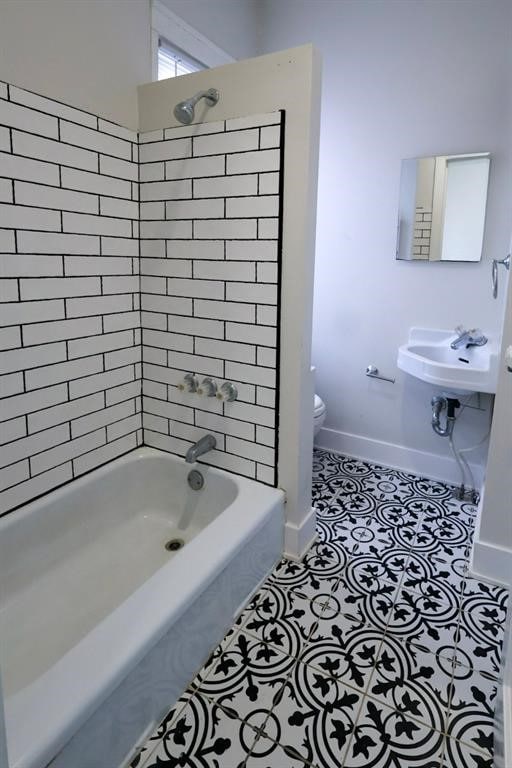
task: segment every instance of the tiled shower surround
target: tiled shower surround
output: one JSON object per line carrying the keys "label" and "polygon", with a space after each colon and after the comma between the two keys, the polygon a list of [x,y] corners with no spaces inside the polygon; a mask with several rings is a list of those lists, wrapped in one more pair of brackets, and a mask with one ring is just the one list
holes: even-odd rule
{"label": "tiled shower surround", "polygon": [[[210,463],[273,485],[275,480],[276,388],[281,120],[281,113],[163,131],[140,135],[93,115],[0,82],[0,515],[144,443],[183,455],[192,442],[209,430],[217,436],[217,450],[205,458]],[[240,397],[233,403],[182,393],[176,387],[188,371],[236,383]]]}

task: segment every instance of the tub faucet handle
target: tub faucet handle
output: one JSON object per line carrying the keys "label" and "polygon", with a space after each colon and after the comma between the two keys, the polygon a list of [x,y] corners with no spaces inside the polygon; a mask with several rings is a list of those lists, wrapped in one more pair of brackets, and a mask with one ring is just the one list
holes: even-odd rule
{"label": "tub faucet handle", "polygon": [[197,395],[204,395],[208,397],[215,397],[217,393],[217,383],[210,377],[205,377],[197,390]]}
{"label": "tub faucet handle", "polygon": [[185,391],[191,393],[196,393],[199,386],[199,382],[196,376],[192,373],[188,373],[184,376],[184,380],[178,386],[179,391]]}
{"label": "tub faucet handle", "polygon": [[226,402],[231,402],[236,400],[238,396],[238,391],[235,385],[231,382],[226,381],[221,385],[220,389],[217,394],[217,398]]}

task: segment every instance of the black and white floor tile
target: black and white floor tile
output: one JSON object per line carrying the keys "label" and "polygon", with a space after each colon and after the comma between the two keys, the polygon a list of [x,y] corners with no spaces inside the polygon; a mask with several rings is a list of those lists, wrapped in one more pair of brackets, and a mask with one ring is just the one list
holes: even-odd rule
{"label": "black and white floor tile", "polygon": [[449,486],[325,451],[314,451],[313,493],[318,513],[318,540],[300,563],[282,560],[186,691],[131,764],[133,768],[427,768],[493,768],[493,713],[502,672],[501,656],[508,599],[508,590],[470,578],[467,571],[476,513],[474,505],[454,500]]}

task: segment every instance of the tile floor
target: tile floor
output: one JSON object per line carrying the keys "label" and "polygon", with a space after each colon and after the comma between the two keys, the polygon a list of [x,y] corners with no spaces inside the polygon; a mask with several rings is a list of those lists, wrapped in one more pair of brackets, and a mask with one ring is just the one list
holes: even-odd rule
{"label": "tile floor", "polygon": [[283,559],[132,764],[134,768],[359,768],[491,768],[493,761],[493,715],[501,671],[500,658],[508,594],[504,589],[475,580],[466,574],[476,507],[452,499],[450,489],[442,484],[316,449],[314,457],[314,498],[318,511],[319,539],[300,564]]}

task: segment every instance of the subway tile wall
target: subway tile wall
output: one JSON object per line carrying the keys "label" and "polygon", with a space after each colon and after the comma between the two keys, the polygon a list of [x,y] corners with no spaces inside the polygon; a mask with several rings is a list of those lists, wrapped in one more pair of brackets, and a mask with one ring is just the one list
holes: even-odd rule
{"label": "subway tile wall", "polygon": [[142,441],[138,202],[138,136],[131,131],[90,114],[12,86],[0,84],[0,416],[0,514],[7,511],[138,446]]}
{"label": "subway tile wall", "polygon": [[[283,115],[275,113],[137,135],[129,130],[82,111],[6,84],[0,85],[0,515],[144,443],[182,455],[193,442],[208,431],[217,437],[217,450],[204,457],[205,462],[272,485],[276,482],[280,231],[280,193]],[[181,392],[178,386],[187,372],[234,382],[240,395],[231,403]]]}
{"label": "subway tile wall", "polygon": [[[140,207],[141,311],[143,359],[143,418],[145,443],[183,456],[190,445],[208,431],[217,438],[217,449],[203,457],[204,462],[273,485],[276,479],[277,421],[277,365],[279,330],[280,194],[282,143],[282,113],[268,114],[140,134]],[[238,400],[230,403],[178,389],[187,371],[195,373],[199,380],[212,376],[220,386],[225,379],[233,382],[238,390]]]}

